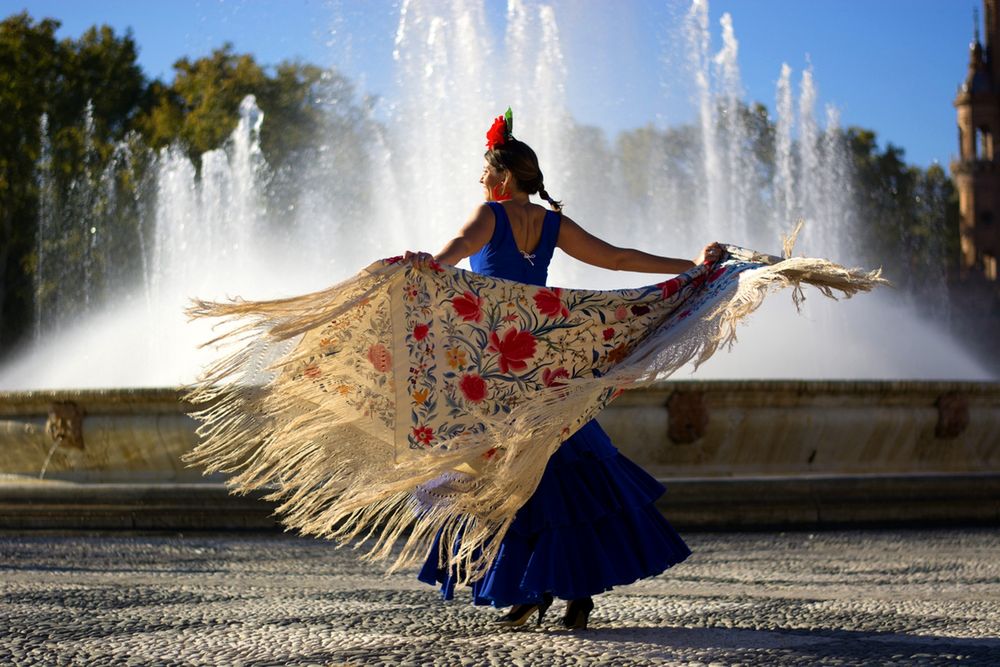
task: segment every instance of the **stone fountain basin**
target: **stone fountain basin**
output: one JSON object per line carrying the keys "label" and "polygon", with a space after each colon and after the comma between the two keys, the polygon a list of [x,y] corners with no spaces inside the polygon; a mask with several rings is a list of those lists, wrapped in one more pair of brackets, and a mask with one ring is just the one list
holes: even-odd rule
{"label": "stone fountain basin", "polygon": [[[658,477],[704,477],[1000,472],[1000,383],[917,381],[669,381],[625,393],[602,413],[599,419],[621,451]],[[0,392],[0,474],[11,477],[89,482],[203,482],[201,471],[186,467],[179,458],[195,444],[195,421],[187,415],[180,388]]]}
{"label": "stone fountain basin", "polygon": [[[599,419],[621,451],[658,477],[726,477],[756,475],[838,475],[1000,471],[1000,383],[917,381],[877,382],[742,380],[665,382],[625,393],[602,413]],[[86,482],[195,482],[203,479],[199,470],[187,467],[179,459],[196,443],[195,422],[188,416],[178,388],[0,392],[0,475]]]}
{"label": "stone fountain basin", "polygon": [[[620,450],[667,484],[668,490],[659,505],[680,528],[808,528],[863,525],[1000,524],[1000,383],[917,381],[760,381],[671,381],[624,393],[599,418]],[[176,530],[268,529],[276,526],[272,505],[259,500],[261,493],[239,498],[227,495],[222,476],[205,477],[179,460],[196,443],[195,426],[177,388],[0,392],[0,529],[77,529]]]}
{"label": "stone fountain basin", "polygon": [[623,394],[600,419],[621,449],[657,476],[838,475],[1000,471],[1000,382],[893,381],[831,381],[743,380],[739,381],[674,381]]}
{"label": "stone fountain basin", "polygon": [[179,457],[194,446],[196,422],[188,416],[180,388],[49,390],[0,392],[0,474],[11,477],[88,482],[171,482],[200,481],[201,472],[186,467]]}

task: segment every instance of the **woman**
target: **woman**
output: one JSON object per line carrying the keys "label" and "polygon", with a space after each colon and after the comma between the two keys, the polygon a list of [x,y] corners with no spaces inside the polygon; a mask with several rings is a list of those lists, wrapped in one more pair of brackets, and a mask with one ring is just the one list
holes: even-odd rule
{"label": "woman", "polygon": [[[586,628],[594,595],[656,574],[685,559],[691,551],[653,505],[665,488],[618,452],[596,421],[591,421],[569,437],[551,457],[534,495],[523,505],[501,543],[500,552],[484,576],[472,584],[474,603],[512,607],[498,622],[511,626],[523,625],[537,610],[539,625],[554,596],[569,601],[562,621],[567,628]],[[433,258],[427,253],[407,253],[406,259],[418,265],[432,261],[454,265],[467,256],[475,272],[544,286],[549,262],[556,247],[579,260],[601,268],[652,273],[681,273],[700,263],[718,259],[722,249],[715,243],[706,247],[694,262],[613,246],[592,235],[561,213],[561,205],[546,192],[536,155],[528,145],[512,137],[509,109],[507,116],[497,118],[489,133],[481,182],[486,200],[456,236]],[[441,584],[446,600],[452,597],[456,575],[439,566],[439,545],[435,543],[418,577],[427,584]],[[533,193],[549,202],[552,211],[528,201]]]}

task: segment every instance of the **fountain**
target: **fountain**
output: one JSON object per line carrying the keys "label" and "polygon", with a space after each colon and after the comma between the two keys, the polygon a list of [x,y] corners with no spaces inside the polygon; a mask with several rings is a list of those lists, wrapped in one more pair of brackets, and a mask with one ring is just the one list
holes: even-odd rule
{"label": "fountain", "polygon": [[[42,203],[40,217],[37,334],[31,344],[0,369],[0,439],[9,439],[23,453],[3,464],[5,473],[36,476],[45,460],[46,475],[77,479],[194,478],[172,462],[191,444],[191,425],[182,417],[175,390],[155,390],[189,382],[213,353],[196,347],[211,334],[204,323],[187,324],[182,313],[187,298],[270,297],[313,290],[345,277],[376,257],[442,246],[477,203],[484,129],[511,102],[517,114],[517,134],[537,148],[551,194],[566,201],[568,215],[609,241],[677,256],[694,256],[702,244],[715,239],[775,251],[779,236],[802,217],[807,223],[796,251],[850,263],[855,261],[847,157],[835,108],[826,108],[824,127],[816,119],[817,85],[808,66],[801,74],[796,105],[792,69],[786,64],[777,75],[773,174],[762,181],[762,166],[746,147],[752,140],[740,77],[736,31],[730,15],[721,18],[721,49],[713,55],[707,0],[694,0],[684,19],[688,69],[696,94],[697,120],[684,155],[652,142],[631,153],[627,164],[600,138],[573,123],[562,83],[569,68],[555,13],[550,6],[509,0],[503,44],[493,43],[483,4],[404,0],[393,49],[400,89],[363,121],[363,161],[349,158],[333,135],[289,179],[306,184],[290,207],[269,206],[269,186],[275,177],[259,149],[259,132],[265,117],[251,96],[241,103],[239,123],[224,147],[202,154],[199,168],[176,146],[152,155],[133,139],[119,145],[103,174],[90,164],[60,212],[52,192],[44,116],[39,176]],[[884,290],[842,304],[810,297],[801,316],[783,296],[766,303],[731,354],[720,353],[699,371],[698,382],[672,382],[625,399],[607,411],[608,426],[625,450],[671,474],[793,474],[821,470],[829,472],[969,471],[996,465],[1000,450],[995,434],[1000,396],[988,373],[936,325],[917,315],[899,292]],[[562,257],[552,262],[551,283],[584,287],[622,287],[650,281],[649,276],[599,272]],[[51,231],[73,219],[90,240],[78,271],[66,273]],[[65,401],[82,405],[84,449],[56,448],[51,435]],[[694,429],[699,450],[680,450],[667,422],[687,409],[714,427]],[[724,454],[743,442],[748,450],[767,429],[779,428],[782,444],[727,469]],[[136,218],[132,240],[107,238],[101,218],[122,200]],[[853,445],[813,468],[804,442],[835,449],[855,437],[845,424],[865,422],[867,448]],[[502,80],[489,63],[497,53],[524,77]],[[674,395],[690,395],[694,407],[661,409]],[[128,261],[139,266],[126,280],[110,268]],[[118,190],[122,170],[137,183],[129,193]],[[133,420],[123,432],[110,426],[116,414]],[[756,420],[764,413],[779,416],[765,428]],[[836,405],[847,406],[835,419],[822,416]],[[155,456],[130,456],[143,447],[160,452]],[[153,407],[145,417],[136,416],[145,402]],[[55,281],[66,294],[45,291]],[[948,447],[927,444],[948,437]],[[809,429],[827,423],[825,435]]]}
{"label": "fountain", "polygon": [[[41,205],[35,341],[0,371],[0,390],[174,385],[191,380],[206,357],[193,351],[207,332],[186,324],[181,312],[187,297],[241,295],[259,297],[305,291],[341,279],[369,260],[409,248],[439,248],[475,205],[483,125],[509,98],[518,110],[518,134],[531,142],[542,157],[550,191],[567,202],[567,213],[602,237],[671,255],[693,255],[702,243],[715,239],[768,249],[801,217],[807,222],[797,250],[849,263],[857,262],[851,243],[856,216],[850,207],[849,168],[835,109],[827,108],[825,130],[816,122],[816,86],[810,67],[802,72],[795,104],[791,68],[783,65],[776,88],[774,170],[769,182],[761,182],[762,166],[746,147],[752,139],[744,112],[735,27],[729,14],[721,17],[721,49],[713,53],[707,1],[693,1],[682,25],[696,97],[698,138],[690,153],[679,157],[656,145],[625,166],[597,142],[580,141],[565,101],[566,60],[553,8],[510,0],[503,46],[492,43],[483,8],[475,3],[443,9],[435,3],[412,0],[402,5],[394,48],[400,92],[386,101],[388,123],[367,125],[363,172],[338,160],[336,137],[293,177],[307,184],[290,210],[268,206],[269,172],[256,139],[264,117],[250,97],[242,103],[239,124],[225,146],[202,155],[199,169],[175,146],[150,159],[135,160],[146,148],[124,141],[101,174],[90,149],[86,168],[58,211],[52,194],[45,147],[39,162]],[[938,327],[900,304],[900,295],[887,291],[846,306],[811,299],[800,318],[782,298],[768,303],[733,354],[714,358],[702,371],[703,378],[988,379],[988,374]],[[145,174],[150,192],[133,192],[150,209],[137,214],[136,237],[142,269],[126,277],[112,272],[137,245],[108,237],[122,170]],[[554,284],[600,288],[643,283],[649,276],[607,274],[559,257],[550,271]],[[84,234],[89,240],[77,267],[60,257],[58,234]],[[487,63],[500,52],[523,77],[501,82]],[[850,349],[835,362],[821,364],[815,349]],[[629,186],[637,171],[648,181],[638,198]],[[88,137],[93,123],[89,110],[83,120]],[[136,171],[136,162],[153,162],[154,168]],[[358,183],[352,192],[329,184]],[[42,293],[52,282],[61,286],[55,293]]]}

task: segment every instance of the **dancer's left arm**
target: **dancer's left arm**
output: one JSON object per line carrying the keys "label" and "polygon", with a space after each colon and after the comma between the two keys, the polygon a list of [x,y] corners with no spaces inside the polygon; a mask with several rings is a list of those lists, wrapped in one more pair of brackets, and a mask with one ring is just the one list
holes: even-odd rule
{"label": "dancer's left arm", "polygon": [[721,247],[716,243],[708,244],[694,261],[655,255],[631,248],[623,248],[615,246],[589,233],[564,214],[562,221],[557,245],[568,254],[578,260],[598,267],[612,270],[651,273],[664,273],[677,274],[682,273],[707,260],[717,260],[721,254]]}

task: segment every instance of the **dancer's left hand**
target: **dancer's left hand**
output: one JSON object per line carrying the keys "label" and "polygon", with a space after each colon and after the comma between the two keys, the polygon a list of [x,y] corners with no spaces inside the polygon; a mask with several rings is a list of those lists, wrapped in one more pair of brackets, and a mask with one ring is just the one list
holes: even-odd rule
{"label": "dancer's left hand", "polygon": [[721,260],[724,255],[724,250],[721,244],[717,242],[713,242],[704,248],[694,263],[697,265],[701,265],[707,261],[713,263]]}

